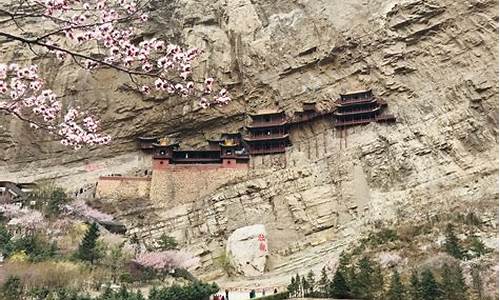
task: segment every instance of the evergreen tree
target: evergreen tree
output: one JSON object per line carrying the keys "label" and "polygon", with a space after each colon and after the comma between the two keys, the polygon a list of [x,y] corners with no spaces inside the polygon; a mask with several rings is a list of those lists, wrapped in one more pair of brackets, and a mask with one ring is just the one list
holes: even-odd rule
{"label": "evergreen tree", "polygon": [[301,283],[302,287],[302,295],[305,296],[309,293],[310,287],[309,283],[305,277],[303,275],[302,277]]}
{"label": "evergreen tree", "polygon": [[490,251],[481,240],[480,238],[474,235],[469,238],[470,240],[470,249],[474,254],[475,257],[479,257],[486,254],[490,252]]}
{"label": "evergreen tree", "polygon": [[404,300],[406,299],[405,294],[405,289],[403,284],[401,281],[400,275],[398,271],[394,270],[391,278],[391,282],[387,295],[387,299],[390,300]]}
{"label": "evergreen tree", "polygon": [[357,267],[357,271],[354,277],[351,282],[351,289],[354,296],[359,298],[368,299],[374,299],[373,286],[373,281],[374,269],[373,264],[368,257],[363,257],[358,263]]}
{"label": "evergreen tree", "polygon": [[462,259],[464,256],[464,252],[460,245],[459,241],[454,231],[453,225],[449,223],[447,226],[445,234],[446,240],[445,238],[444,248],[447,253],[454,257],[458,259]]}
{"label": "evergreen tree", "polygon": [[471,268],[472,286],[473,292],[478,300],[483,300],[483,292],[484,294],[483,287],[483,282],[482,280],[480,266],[476,264],[474,264]]}
{"label": "evergreen tree", "polygon": [[427,269],[422,272],[421,281],[421,287],[422,299],[425,300],[435,300],[440,298],[442,294],[442,292],[437,281],[436,281],[434,276],[432,272],[428,269]]}
{"label": "evergreen tree", "polygon": [[301,296],[302,294],[302,284],[301,279],[299,275],[300,274],[296,274],[295,281],[295,288],[296,294],[297,296]]}
{"label": "evergreen tree", "polygon": [[152,286],[154,287],[149,290],[148,300],[160,300],[160,293],[157,287],[156,286]]}
{"label": "evergreen tree", "polygon": [[337,270],[341,270],[339,271],[344,274],[344,276],[349,273],[349,266],[351,262],[351,255],[349,255],[343,251],[342,251],[339,257],[339,263],[337,269]]}
{"label": "evergreen tree", "polygon": [[145,299],[141,291],[139,289],[136,293],[136,300],[145,300]]}
{"label": "evergreen tree", "polygon": [[9,276],[5,282],[2,287],[2,292],[3,298],[1,299],[10,300],[22,300],[23,288],[20,278],[15,276]]}
{"label": "evergreen tree", "polygon": [[374,271],[372,278],[372,282],[371,287],[372,291],[372,295],[374,299],[383,299],[384,295],[384,280],[381,267],[378,263],[374,263],[373,267]]}
{"label": "evergreen tree", "polygon": [[330,284],[328,295],[329,296],[335,298],[348,298],[351,296],[351,292],[349,288],[348,284],[344,276],[341,271],[337,269],[337,270],[334,275],[333,279]]}
{"label": "evergreen tree", "polygon": [[0,224],[0,251],[2,254],[6,254],[8,252],[9,244],[12,238],[12,236],[8,230],[7,230],[3,224]]}
{"label": "evergreen tree", "polygon": [[174,237],[169,236],[164,233],[160,236],[160,237],[158,241],[159,249],[162,250],[172,250],[177,249],[178,245],[178,243]]}
{"label": "evergreen tree", "polygon": [[112,300],[113,298],[113,291],[110,286],[109,283],[101,294],[99,298],[99,300]]}
{"label": "evergreen tree", "polygon": [[96,246],[97,240],[99,236],[99,229],[94,221],[91,225],[86,232],[79,247],[77,254],[77,257],[82,260],[88,261],[92,264],[100,257],[99,252]]}
{"label": "evergreen tree", "polygon": [[448,264],[444,264],[441,271],[442,273],[443,298],[443,299],[448,300],[466,300],[466,288],[465,281],[461,267],[457,264],[453,266],[449,266]]}
{"label": "evergreen tree", "polygon": [[291,280],[290,284],[287,287],[288,293],[289,291],[290,296],[295,296],[296,291],[295,288],[296,286],[295,281],[295,277],[293,276],[292,275]]}
{"label": "evergreen tree", "polygon": [[311,270],[310,270],[307,275],[307,280],[309,285],[309,289],[308,293],[311,294],[313,294],[315,290],[315,286],[316,284],[315,279],[315,275],[313,271]]}
{"label": "evergreen tree", "polygon": [[318,288],[320,292],[324,295],[325,295],[328,293],[329,285],[329,281],[328,276],[326,271],[326,267],[323,267],[321,271],[321,276],[318,282]]}
{"label": "evergreen tree", "polygon": [[128,299],[130,295],[126,287],[124,286],[126,285],[122,285],[117,295],[118,299]]}
{"label": "evergreen tree", "polygon": [[413,271],[410,278],[410,287],[408,292],[409,298],[411,300],[420,300],[422,299],[421,286],[420,280],[417,272]]}

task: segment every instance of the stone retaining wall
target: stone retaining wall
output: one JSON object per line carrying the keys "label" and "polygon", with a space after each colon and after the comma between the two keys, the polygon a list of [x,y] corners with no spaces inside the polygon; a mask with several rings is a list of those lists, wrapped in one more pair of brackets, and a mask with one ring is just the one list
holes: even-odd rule
{"label": "stone retaining wall", "polygon": [[98,181],[96,189],[96,198],[111,198],[115,199],[138,198],[145,198],[149,197],[149,194],[151,179],[150,177],[139,177],[117,176],[101,176]]}

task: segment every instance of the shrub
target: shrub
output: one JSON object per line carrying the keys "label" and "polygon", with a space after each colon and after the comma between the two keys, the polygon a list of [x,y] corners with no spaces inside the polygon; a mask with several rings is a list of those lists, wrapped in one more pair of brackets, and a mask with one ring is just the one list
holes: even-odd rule
{"label": "shrub", "polygon": [[29,289],[44,288],[52,290],[60,288],[80,288],[89,277],[89,272],[84,269],[81,265],[66,261],[59,262],[50,261],[46,262],[33,263],[23,262],[9,262],[4,265],[4,269],[6,274],[20,278],[24,286]]}
{"label": "shrub", "polygon": [[368,237],[363,240],[368,243],[372,246],[376,246],[380,245],[385,244],[388,242],[395,241],[399,239],[397,232],[395,230],[387,228],[383,228],[377,232],[371,232]]}
{"label": "shrub", "polygon": [[177,249],[178,243],[174,237],[168,236],[166,234],[162,234],[157,242],[159,246],[159,249],[163,251],[166,250],[172,250]]}
{"label": "shrub", "polygon": [[2,293],[3,299],[8,300],[20,300],[23,293],[23,287],[21,281],[19,277],[11,276],[10,275],[4,284],[3,283],[2,289]]}
{"label": "shrub", "polygon": [[46,237],[39,234],[31,234],[16,239],[12,239],[7,246],[7,253],[16,253],[23,252],[28,256],[30,261],[37,262],[43,261],[53,257],[57,254],[57,246],[54,242],[50,242]]}
{"label": "shrub", "polygon": [[232,276],[235,272],[235,270],[229,259],[228,255],[224,252],[222,255],[216,258],[215,257],[215,262],[228,276]]}
{"label": "shrub", "polygon": [[51,217],[59,215],[64,205],[68,203],[70,199],[62,188],[51,184],[45,184],[37,187],[28,197],[28,201],[35,201],[36,204],[35,207],[43,211],[46,216],[51,216]]}

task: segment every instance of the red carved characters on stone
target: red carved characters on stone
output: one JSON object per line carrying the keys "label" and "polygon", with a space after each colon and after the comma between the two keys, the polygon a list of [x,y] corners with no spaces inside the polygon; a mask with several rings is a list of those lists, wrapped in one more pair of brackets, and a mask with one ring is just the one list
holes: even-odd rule
{"label": "red carved characters on stone", "polygon": [[258,235],[259,246],[259,250],[264,252],[267,251],[267,246],[265,242],[266,241],[265,236],[265,235],[261,233],[261,234]]}
{"label": "red carved characters on stone", "polygon": [[267,247],[265,243],[264,242],[260,242],[259,246],[259,250],[265,252],[263,251],[267,251]]}

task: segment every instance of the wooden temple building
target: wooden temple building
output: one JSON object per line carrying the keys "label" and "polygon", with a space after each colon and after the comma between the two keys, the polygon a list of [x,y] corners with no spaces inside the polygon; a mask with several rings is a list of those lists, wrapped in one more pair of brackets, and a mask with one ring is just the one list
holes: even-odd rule
{"label": "wooden temple building", "polygon": [[221,165],[222,167],[235,168],[248,163],[249,157],[244,147],[241,143],[241,137],[228,139],[226,134],[223,138],[215,140],[209,140],[207,147],[199,149],[181,149],[178,143],[169,143],[167,139],[159,139],[159,143],[153,143],[153,169],[163,169],[167,168],[171,165]]}
{"label": "wooden temple building", "polygon": [[334,113],[334,125],[338,128],[343,128],[356,125],[367,124],[371,122],[395,122],[396,120],[395,115],[383,114],[383,110],[388,106],[386,102],[378,99],[373,95],[372,90],[363,90],[361,91],[352,92],[340,95],[340,97],[336,102],[337,107]]}
{"label": "wooden temple building", "polygon": [[250,155],[256,155],[280,153],[284,153],[287,147],[290,143],[288,132],[288,120],[284,111],[278,110],[264,110],[254,114],[250,114],[252,121],[246,128],[248,132],[247,136],[243,137],[244,142],[248,145],[248,150]]}
{"label": "wooden temple building", "polygon": [[292,117],[288,117],[283,110],[262,110],[250,115],[251,121],[246,127],[245,135],[239,132],[221,134],[220,138],[208,140],[208,145],[200,149],[181,149],[178,143],[170,143],[166,140],[155,137],[138,137],[139,148],[153,155],[153,168],[163,168],[169,165],[209,165],[218,164],[224,167],[234,167],[248,164],[250,155],[262,155],[284,153],[291,144],[289,137],[289,131],[299,127],[303,124],[314,121],[320,118],[326,118],[333,121],[334,127],[341,130],[351,126],[367,124],[371,122],[396,122],[396,117],[391,114],[383,114],[388,104],[384,101],[377,99],[369,89],[341,94],[333,109],[319,110],[315,101],[302,102],[302,111],[295,112]]}
{"label": "wooden temple building", "polygon": [[316,102],[312,101],[306,101],[302,103],[302,111],[294,112],[293,117],[287,122],[291,126],[296,126],[305,123],[313,121],[323,117],[330,116],[333,112],[333,110],[319,110],[317,107]]}

